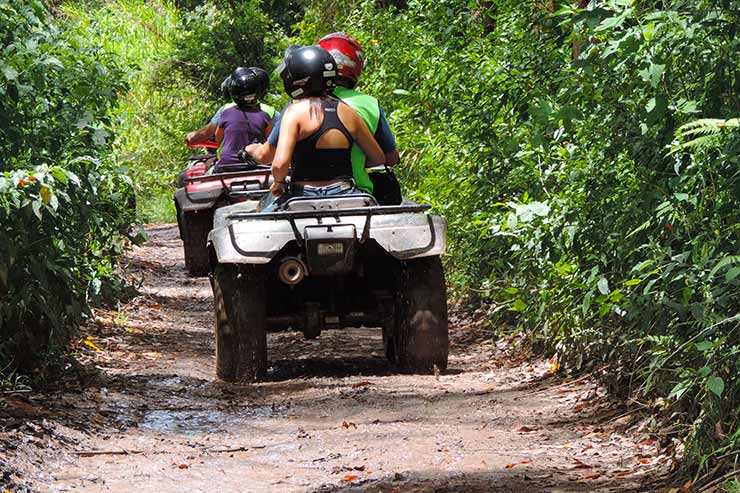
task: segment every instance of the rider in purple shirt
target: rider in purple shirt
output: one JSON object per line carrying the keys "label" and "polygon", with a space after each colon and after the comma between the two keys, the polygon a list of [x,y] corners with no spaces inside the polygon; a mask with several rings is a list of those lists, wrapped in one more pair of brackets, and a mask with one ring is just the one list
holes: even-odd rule
{"label": "rider in purple shirt", "polygon": [[219,160],[215,167],[214,172],[227,171],[232,167],[236,168],[242,167],[246,164],[239,158],[239,153],[246,145],[257,142],[264,142],[272,127],[272,119],[266,112],[260,109],[258,98],[259,81],[257,73],[250,69],[238,69],[232,76],[231,94],[236,106],[224,110],[219,120],[215,136],[217,141],[223,141]]}

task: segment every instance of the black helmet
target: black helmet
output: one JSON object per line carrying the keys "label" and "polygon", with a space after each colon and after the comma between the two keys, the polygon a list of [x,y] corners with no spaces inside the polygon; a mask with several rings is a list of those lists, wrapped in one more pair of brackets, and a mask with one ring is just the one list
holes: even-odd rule
{"label": "black helmet", "polygon": [[237,67],[231,75],[230,91],[230,95],[233,101],[241,108],[253,107],[257,104],[258,100],[260,85],[259,75],[251,68]]}
{"label": "black helmet", "polygon": [[230,87],[231,85],[231,74],[224,79],[224,80],[221,85],[221,89],[224,99],[231,99]]}
{"label": "black helmet", "polygon": [[259,67],[249,67],[257,74],[260,84],[258,94],[258,98],[262,99],[266,96],[269,89],[270,80],[267,71]]}
{"label": "black helmet", "polygon": [[289,47],[283,61],[277,69],[283,80],[285,90],[292,98],[297,99],[312,96],[319,96],[325,94],[335,86],[334,81],[336,77],[336,64],[330,53],[317,46],[303,46],[297,48]]}

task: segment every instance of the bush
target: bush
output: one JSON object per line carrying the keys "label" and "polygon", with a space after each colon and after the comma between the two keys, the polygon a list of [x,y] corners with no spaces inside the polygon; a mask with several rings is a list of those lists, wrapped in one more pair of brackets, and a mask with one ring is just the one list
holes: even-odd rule
{"label": "bush", "polygon": [[127,241],[135,212],[131,209],[133,197],[129,179],[106,155],[111,110],[117,102],[117,94],[126,88],[126,76],[120,66],[104,52],[73,30],[63,28],[52,18],[42,3],[11,0],[0,4],[0,37],[4,46],[0,60],[0,111],[4,115],[0,127],[0,226],[3,238],[0,250],[0,368],[28,370],[38,363],[46,347],[65,343],[87,312],[89,295],[95,295],[112,274],[114,261]]}
{"label": "bush", "polygon": [[[685,425],[675,436],[689,436],[688,461],[696,467],[707,454],[719,454],[738,447],[740,388],[738,373],[740,295],[738,135],[723,119],[710,139],[680,147],[675,136],[680,126],[702,116],[726,119],[737,116],[739,84],[735,69],[740,60],[734,41],[739,12],[714,2],[636,2],[598,1],[587,9],[574,9],[575,2],[541,3],[496,2],[476,5],[456,0],[414,0],[401,10],[364,1],[326,26],[318,10],[306,19],[319,19],[303,30],[310,36],[345,28],[360,39],[369,57],[361,87],[383,101],[403,152],[403,180],[411,196],[431,203],[449,219],[451,279],[492,305],[501,328],[513,323],[570,369],[603,368],[613,391],[639,393],[642,399],[666,399],[669,414]],[[679,130],[679,137],[710,124]]]}

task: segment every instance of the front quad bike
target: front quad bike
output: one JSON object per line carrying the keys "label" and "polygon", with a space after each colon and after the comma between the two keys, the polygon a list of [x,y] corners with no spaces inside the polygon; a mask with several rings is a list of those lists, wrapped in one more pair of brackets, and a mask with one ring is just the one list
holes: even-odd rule
{"label": "front quad bike", "polygon": [[[267,367],[266,331],[289,329],[301,330],[306,338],[316,338],[322,330],[361,326],[382,327],[387,357],[403,372],[424,373],[446,370],[448,355],[448,327],[445,278],[440,258],[446,247],[446,222],[444,218],[426,213],[430,207],[405,200],[400,205],[380,206],[371,195],[356,195],[291,198],[278,211],[267,213],[256,212],[249,204],[241,203],[217,209],[214,218],[214,227],[207,238],[211,259],[215,305],[217,375],[225,381],[254,381],[263,376]],[[244,195],[257,195],[261,192],[245,192]]]}
{"label": "front quad bike", "polygon": [[[206,244],[208,235],[213,225],[213,214],[215,209],[234,202],[232,191],[257,190],[269,188],[270,172],[269,167],[245,163],[244,170],[221,173],[205,174],[216,159],[215,154],[200,154],[190,158],[191,163],[186,170],[175,191],[174,197],[179,231],[183,244],[186,269],[191,276],[206,276],[209,271],[209,259]],[[217,142],[208,142],[187,144],[191,147],[204,147],[210,149],[218,146]],[[241,196],[235,200],[246,200],[249,196]]]}

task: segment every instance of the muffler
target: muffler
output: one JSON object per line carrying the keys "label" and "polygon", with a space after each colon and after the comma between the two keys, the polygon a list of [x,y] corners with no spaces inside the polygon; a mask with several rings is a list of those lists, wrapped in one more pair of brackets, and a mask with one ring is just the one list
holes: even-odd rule
{"label": "muffler", "polygon": [[287,257],[282,260],[278,270],[279,279],[284,283],[291,286],[296,285],[303,280],[307,273],[307,268],[304,262],[299,257]]}

